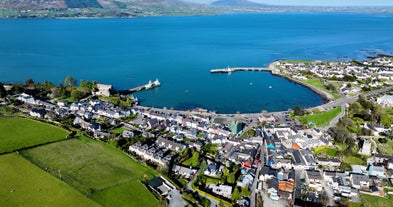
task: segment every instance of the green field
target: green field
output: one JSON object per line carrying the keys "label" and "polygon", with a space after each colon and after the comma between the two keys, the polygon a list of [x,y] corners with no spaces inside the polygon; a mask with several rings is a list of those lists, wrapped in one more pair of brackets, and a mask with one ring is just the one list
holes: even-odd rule
{"label": "green field", "polygon": [[361,199],[364,207],[379,207],[392,206],[393,200],[393,195],[388,195],[385,197],[381,197],[364,194],[361,194]]}
{"label": "green field", "polygon": [[38,206],[36,207],[49,206],[62,206],[66,207],[73,206],[100,206],[100,205],[89,199],[84,196],[70,186],[52,176],[26,160],[18,154],[13,153],[0,156],[0,164],[1,168],[0,173],[0,188],[1,206],[27,206],[31,207]]}
{"label": "green field", "polygon": [[[133,193],[140,186],[139,182],[132,182],[143,178],[145,174],[150,177],[156,173],[152,170],[139,164],[131,159],[128,155],[113,147],[104,143],[86,138],[72,139],[49,144],[31,149],[21,151],[20,153],[26,158],[55,176],[61,179],[86,195],[90,195],[104,190],[110,192],[110,188],[118,186],[124,183],[133,183],[137,185],[126,190],[128,191],[119,192],[113,200],[118,200],[118,202],[123,202],[122,199],[128,199],[127,196]],[[133,200],[137,203],[141,202],[142,197],[134,197]],[[147,189],[138,191],[149,193]],[[101,198],[105,200],[111,200],[108,198]],[[150,201],[156,203],[156,199]],[[92,197],[97,199],[97,196]]]}
{"label": "green field", "polygon": [[381,144],[383,143],[376,142],[378,143],[377,146],[378,151],[383,154],[393,154],[393,141],[389,139],[387,139],[387,143]]}
{"label": "green field", "polygon": [[15,151],[15,150],[36,145],[55,141],[65,139],[67,135],[67,131],[51,125],[42,123],[34,120],[21,118],[0,118],[0,153],[9,152]]}
{"label": "green field", "polygon": [[337,151],[339,150],[332,148],[327,147],[329,146],[322,146],[318,147],[313,150],[315,155],[317,156],[328,157],[336,157]]}
{"label": "green field", "polygon": [[314,123],[315,125],[319,127],[322,126],[327,126],[330,122],[332,120],[338,115],[340,114],[341,110],[341,106],[339,106],[335,108],[328,111],[318,113],[310,114],[298,117],[300,118],[298,119],[304,123],[309,123],[310,121]]}
{"label": "green field", "polygon": [[332,94],[332,96],[336,99],[340,98],[340,95],[335,92],[327,90],[324,83],[319,79],[315,78],[309,78],[311,79],[303,80],[302,81],[302,82],[306,83],[323,90],[331,94]]}
{"label": "green field", "polygon": [[349,164],[365,165],[366,163],[366,161],[361,158],[353,156],[348,156],[350,157],[344,157],[344,162],[345,162]]}
{"label": "green field", "polygon": [[393,115],[393,108],[382,108],[382,111],[387,114],[389,115]]}
{"label": "green field", "polygon": [[115,134],[120,134],[124,132],[125,130],[125,128],[121,127],[119,128],[117,128],[109,131],[112,133]]}
{"label": "green field", "polygon": [[307,83],[318,88],[325,90],[325,86],[324,85],[320,80],[321,79],[317,79],[316,78],[312,79],[302,80],[302,82]]}
{"label": "green field", "polygon": [[124,207],[128,206],[131,207],[140,207],[144,206],[149,207],[154,207],[159,206],[159,202],[157,200],[140,181],[136,180],[126,183],[95,193],[90,196],[92,199],[105,206],[109,206]]}
{"label": "green field", "polygon": [[200,164],[199,159],[198,161],[199,157],[199,153],[195,151],[192,152],[192,157],[184,161],[182,164],[186,166],[198,167]]}

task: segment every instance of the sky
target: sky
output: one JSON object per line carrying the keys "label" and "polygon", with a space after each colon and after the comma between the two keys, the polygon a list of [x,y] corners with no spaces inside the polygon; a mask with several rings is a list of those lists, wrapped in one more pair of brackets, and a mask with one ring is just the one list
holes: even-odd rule
{"label": "sky", "polygon": [[[393,0],[248,0],[254,2],[273,5],[281,5],[302,6],[393,6]],[[207,4],[212,2],[216,0],[184,0],[187,1],[199,3],[205,3]]]}

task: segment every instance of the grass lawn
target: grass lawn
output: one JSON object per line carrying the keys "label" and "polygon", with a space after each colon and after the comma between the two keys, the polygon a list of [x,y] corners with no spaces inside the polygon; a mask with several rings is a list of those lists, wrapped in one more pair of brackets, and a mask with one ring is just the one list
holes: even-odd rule
{"label": "grass lawn", "polygon": [[338,150],[333,148],[329,148],[328,146],[321,146],[319,147],[318,147],[313,150],[315,155],[317,156],[328,157],[335,157]]}
{"label": "grass lawn", "polygon": [[370,196],[372,195],[363,194],[359,194],[361,195],[361,199],[364,207],[379,207],[392,206],[393,200],[393,195],[389,195],[389,193],[386,197]]}
{"label": "grass lawn", "polygon": [[382,108],[382,111],[387,114],[389,115],[393,115],[393,108]]}
{"label": "grass lawn", "polygon": [[110,132],[116,134],[120,134],[124,132],[125,130],[125,128],[121,127],[119,128],[115,128],[117,129],[110,130]]}
{"label": "grass lawn", "polygon": [[216,184],[216,185],[220,183],[221,179],[215,178],[214,178],[207,176],[204,175],[204,176],[206,179],[206,183],[209,183]]}
{"label": "grass lawn", "polygon": [[328,93],[332,94],[332,96],[336,99],[340,98],[340,95],[335,92],[327,90],[323,82],[321,82],[321,80],[317,78],[309,78],[311,79],[303,80],[302,81],[302,82],[309,84],[313,86],[321,89],[328,92]]}
{"label": "grass lawn", "polygon": [[358,157],[352,156],[348,156],[350,157],[344,157],[344,162],[348,163],[349,164],[365,165],[366,163],[366,161]]}
{"label": "grass lawn", "polygon": [[182,164],[186,166],[198,167],[200,164],[199,159],[198,161],[199,157],[199,153],[195,151],[192,152],[192,157],[184,161]]}
{"label": "grass lawn", "polygon": [[329,124],[331,120],[335,118],[336,116],[340,114],[341,110],[341,106],[337,107],[328,111],[318,113],[310,114],[299,117],[299,120],[305,120],[305,123],[309,123],[311,120],[316,126],[320,127],[321,126],[325,126]]}
{"label": "grass lawn", "polygon": [[0,186],[1,206],[28,206],[32,207],[51,206],[62,206],[66,207],[71,206],[100,206],[99,204],[89,199],[70,186],[42,170],[16,153],[1,155],[0,158]]}
{"label": "grass lawn", "polygon": [[93,194],[89,197],[91,198],[104,206],[129,207],[140,207],[144,206],[149,207],[155,207],[160,206],[158,200],[154,196],[139,180],[133,180],[135,181],[128,182]]}
{"label": "grass lawn", "polygon": [[[55,176],[61,179],[75,188],[84,194],[88,195],[126,183],[142,179],[145,174],[151,177],[156,174],[154,171],[134,161],[125,153],[105,143],[87,138],[82,138],[78,139],[72,139],[49,144],[31,149],[20,151],[23,156]],[[129,188],[128,191],[118,192],[116,199],[120,202],[133,192],[137,188]],[[141,202],[142,196],[132,198],[136,204]],[[151,203],[157,201],[152,199]],[[142,188],[137,190],[144,191]]]}
{"label": "grass lawn", "polygon": [[385,154],[393,154],[393,141],[389,139],[387,139],[387,143],[384,144],[377,142],[378,144],[377,148],[380,153]]}
{"label": "grass lawn", "polygon": [[302,82],[306,83],[321,89],[326,90],[324,85],[319,79],[313,78],[312,79],[302,80]]}
{"label": "grass lawn", "polygon": [[68,133],[67,131],[57,127],[37,121],[29,119],[21,118],[0,118],[0,153],[9,152],[26,147],[34,146],[40,144],[51,142],[59,140],[65,139]]}
{"label": "grass lawn", "polygon": [[333,144],[337,147],[342,150],[345,150],[347,147],[348,146],[344,143],[334,141]]}

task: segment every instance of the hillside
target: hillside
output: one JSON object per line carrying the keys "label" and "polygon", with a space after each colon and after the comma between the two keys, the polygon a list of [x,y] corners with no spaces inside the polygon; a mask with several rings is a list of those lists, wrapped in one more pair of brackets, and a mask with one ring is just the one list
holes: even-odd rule
{"label": "hillside", "polygon": [[191,3],[187,3],[182,1],[176,0],[22,0],[0,0],[0,9],[23,9],[27,10],[52,9],[82,8],[118,8],[132,6],[134,7],[141,6],[190,6]]}
{"label": "hillside", "polygon": [[14,0],[1,0],[0,3],[0,9],[23,9],[27,10],[28,9],[32,10],[43,9],[63,9],[67,8],[67,6],[64,0]]}
{"label": "hillside", "polygon": [[260,4],[246,0],[219,0],[214,2],[210,5],[220,6],[237,7],[261,7],[265,5],[261,4]]}

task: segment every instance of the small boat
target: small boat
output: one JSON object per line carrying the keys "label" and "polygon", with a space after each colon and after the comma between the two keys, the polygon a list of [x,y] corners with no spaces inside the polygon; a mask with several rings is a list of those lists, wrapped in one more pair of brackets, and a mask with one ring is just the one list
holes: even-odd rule
{"label": "small boat", "polygon": [[269,86],[269,89],[273,88],[271,87],[273,86]]}
{"label": "small boat", "polygon": [[250,85],[253,85],[252,81],[251,83],[250,81]]}

